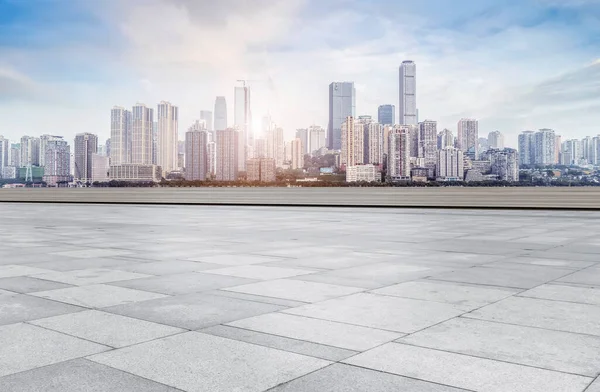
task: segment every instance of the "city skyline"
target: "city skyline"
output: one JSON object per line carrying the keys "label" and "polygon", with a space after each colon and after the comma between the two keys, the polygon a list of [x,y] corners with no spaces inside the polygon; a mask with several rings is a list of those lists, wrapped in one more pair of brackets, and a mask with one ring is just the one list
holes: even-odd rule
{"label": "city skyline", "polygon": [[[518,132],[528,129],[551,128],[571,139],[598,134],[598,96],[588,81],[599,79],[597,27],[588,17],[598,10],[598,3],[590,0],[557,2],[552,0],[510,1],[501,8],[488,1],[435,8],[431,0],[416,4],[378,2],[367,8],[362,1],[322,4],[312,1],[273,2],[252,8],[236,0],[206,10],[201,2],[160,0],[122,4],[108,0],[101,9],[93,3],[55,1],[31,7],[16,1],[1,4],[0,12],[8,21],[1,25],[2,36],[14,38],[2,41],[1,92],[0,114],[5,120],[1,134],[12,139],[45,127],[48,133],[61,133],[71,140],[78,131],[75,124],[90,124],[86,131],[98,134],[101,140],[109,137],[104,108],[131,102],[155,103],[165,99],[179,106],[183,125],[197,120],[199,110],[212,110],[215,96],[225,96],[229,104],[229,123],[233,123],[233,91],[237,79],[251,79],[254,124],[268,111],[290,137],[296,129],[313,124],[327,127],[327,85],[336,80],[354,80],[357,92],[356,113],[376,116],[378,105],[398,103],[398,66],[408,58],[418,64],[418,117],[436,119],[440,128],[454,129],[457,120],[463,117],[479,118],[481,135],[498,129],[506,135],[506,144],[516,146]],[[149,29],[147,21],[160,16],[165,26],[180,26],[168,42]],[[266,15],[277,16],[249,33],[235,26],[254,25]],[[394,21],[400,18],[413,20],[411,31],[398,32]],[[342,23],[350,28],[344,38],[332,34]],[[122,12],[113,12],[116,5],[123,7]],[[362,29],[367,20],[371,29]],[[236,18],[243,23],[227,23]],[[73,119],[65,127],[64,118]]]}

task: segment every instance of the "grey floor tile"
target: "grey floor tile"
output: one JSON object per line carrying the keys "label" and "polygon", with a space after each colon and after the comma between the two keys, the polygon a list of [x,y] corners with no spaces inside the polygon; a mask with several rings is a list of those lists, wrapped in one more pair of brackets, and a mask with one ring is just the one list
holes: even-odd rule
{"label": "grey floor tile", "polygon": [[28,293],[72,287],[71,285],[50,281],[35,278],[26,276],[16,276],[18,277],[4,278],[0,279],[0,289],[3,289],[20,293]]}
{"label": "grey floor tile", "polygon": [[567,268],[574,268],[576,269],[585,268],[598,264],[590,261],[571,260],[567,259],[565,260],[545,258],[521,257],[512,257],[505,259],[505,262],[510,263],[527,264],[531,265],[552,267]]}
{"label": "grey floor tile", "polygon": [[600,286],[600,267],[592,267],[571,274],[556,280],[559,282],[563,282],[580,284],[591,285],[596,285]]}
{"label": "grey floor tile", "polygon": [[474,391],[495,392],[546,392],[550,391],[573,392],[581,392],[589,383],[591,378],[568,374],[492,360],[401,344],[395,343],[390,343],[385,345],[345,360],[346,363],[413,378],[443,384]]}
{"label": "grey floor tile", "polygon": [[88,269],[68,271],[55,271],[35,275],[36,278],[64,283],[74,285],[88,285],[102,283],[114,282],[124,280],[136,279],[148,277],[148,275],[138,274],[129,272],[110,269],[94,268],[96,269]]}
{"label": "grey floor tile", "polygon": [[62,256],[61,255],[59,260],[39,262],[28,265],[32,267],[42,268],[55,271],[72,271],[77,270],[101,268],[120,269],[125,266],[131,265],[133,261],[116,258],[73,258]]}
{"label": "grey floor tile", "polygon": [[220,264],[226,266],[236,266],[258,264],[281,260],[281,258],[267,256],[265,255],[243,254],[218,254],[214,255],[210,255],[188,258],[187,260],[207,263]]}
{"label": "grey floor tile", "polygon": [[357,288],[319,283],[296,280],[283,279],[268,281],[232,287],[223,290],[270,297],[306,302],[316,302],[364,291],[362,288]]}
{"label": "grey floor tile", "polygon": [[587,392],[600,392],[600,378],[598,378],[584,391]]}
{"label": "grey floor tile", "polygon": [[246,265],[242,266],[238,266],[225,268],[214,269],[205,272],[207,273],[228,276],[232,276],[260,280],[271,280],[303,275],[314,273],[314,270],[283,268],[273,266],[251,265]]}
{"label": "grey floor tile", "polygon": [[133,252],[123,250],[115,249],[90,248],[83,250],[78,250],[61,252],[57,252],[51,253],[58,256],[78,258],[96,258],[116,256],[120,256],[130,254]]}
{"label": "grey floor tile", "polygon": [[187,272],[189,273],[150,277],[143,279],[137,279],[112,283],[112,285],[146,291],[171,295],[179,295],[217,289],[236,286],[254,282],[256,280],[227,276],[222,276],[211,274],[195,272]]}
{"label": "grey floor tile", "polygon": [[39,298],[23,294],[9,296],[9,295],[0,296],[0,325],[4,325],[54,316],[68,313],[77,312],[85,309],[80,307]]}
{"label": "grey floor tile", "polygon": [[89,308],[99,308],[124,304],[166,297],[166,295],[103,284],[96,284],[98,285],[79,286],[62,289],[32,293],[31,295],[52,300]]}
{"label": "grey floor tile", "polygon": [[409,336],[399,339],[398,342],[492,359],[586,376],[595,377],[600,370],[600,337],[553,331],[521,326],[462,318],[457,318],[437,325]]}
{"label": "grey floor tile", "polygon": [[306,302],[296,301],[285,299],[280,298],[270,297],[255,295],[224,290],[212,290],[204,292],[206,294],[227,297],[232,298],[263,303],[270,304],[278,305],[286,307],[294,307],[301,306],[306,304]]}
{"label": "grey floor tile", "polygon": [[299,392],[316,391],[339,392],[349,392],[353,391],[358,392],[391,392],[395,391],[426,392],[458,392],[464,390],[408,378],[396,375],[343,364],[335,364],[269,390],[269,392]]}
{"label": "grey floor tile", "polygon": [[465,315],[465,317],[536,327],[554,330],[594,335],[600,336],[600,307],[592,305],[521,297],[511,297],[496,303],[485,307]]}
{"label": "grey floor tile", "polygon": [[178,260],[174,260],[170,261],[164,261],[145,263],[137,263],[122,267],[121,270],[151,275],[168,275],[179,274],[189,272],[194,272],[222,268],[222,265]]}
{"label": "grey floor tile", "polygon": [[339,361],[352,356],[358,353],[357,351],[319,344],[303,340],[294,339],[286,337],[223,325],[206,328],[198,331],[200,332],[268,347],[332,361]]}
{"label": "grey floor tile", "polygon": [[186,329],[200,329],[257,315],[286,309],[286,307],[275,305],[199,293],[177,296],[106,308],[103,309],[104,311]]}
{"label": "grey floor tile", "polygon": [[440,281],[411,281],[371,291],[376,294],[385,295],[447,303],[459,306],[467,310],[471,310],[505,298],[517,293],[521,290],[476,286],[462,284],[458,284]]}
{"label": "grey floor tile", "polygon": [[5,296],[10,296],[17,295],[18,293],[10,291],[8,291],[0,289],[0,297]]}
{"label": "grey floor tile", "polygon": [[291,309],[283,311],[286,313],[340,322],[403,333],[412,333],[464,313],[460,308],[453,305],[426,301],[362,293]]}
{"label": "grey floor tile", "polygon": [[270,313],[229,323],[228,325],[260,332],[337,347],[358,351],[364,351],[398,338],[401,334],[353,325],[281,313]]}
{"label": "grey floor tile", "polygon": [[15,277],[22,276],[26,276],[44,273],[47,272],[52,272],[45,269],[39,268],[23,265],[0,265],[0,278]]}
{"label": "grey floor tile", "polygon": [[327,366],[330,362],[323,360],[220,337],[194,332],[186,333],[90,357],[91,360],[161,383],[188,391],[199,392],[262,391]]}
{"label": "grey floor tile", "polygon": [[519,296],[525,297],[563,301],[581,303],[585,304],[600,305],[600,288],[581,287],[565,283],[563,284],[550,284],[539,286],[530,290],[520,293]]}
{"label": "grey floor tile", "polygon": [[344,252],[346,253],[335,254],[319,257],[303,257],[272,262],[263,265],[286,267],[309,268],[329,270],[333,270],[377,263],[387,260],[397,259],[397,257],[390,255],[369,253]]}
{"label": "grey floor tile", "polygon": [[0,377],[68,360],[106,351],[108,347],[76,338],[28,324],[19,323],[10,325],[0,326]]}
{"label": "grey floor tile", "polygon": [[111,391],[150,392],[175,392],[179,390],[103,365],[84,359],[76,359],[34,369],[0,378],[0,390],[4,392],[105,392]]}
{"label": "grey floor tile", "polygon": [[158,338],[183,332],[184,330],[177,328],[132,318],[94,310],[79,312],[32,321],[29,323],[112,347],[122,347],[144,342]]}

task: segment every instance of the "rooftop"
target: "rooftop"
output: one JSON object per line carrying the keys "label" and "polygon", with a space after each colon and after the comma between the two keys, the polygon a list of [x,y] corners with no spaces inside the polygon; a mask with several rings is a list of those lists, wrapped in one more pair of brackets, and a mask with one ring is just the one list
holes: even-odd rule
{"label": "rooftop", "polygon": [[0,204],[0,391],[163,391],[286,391],[425,391],[600,392],[600,323],[600,212],[554,212],[203,206],[157,206]]}

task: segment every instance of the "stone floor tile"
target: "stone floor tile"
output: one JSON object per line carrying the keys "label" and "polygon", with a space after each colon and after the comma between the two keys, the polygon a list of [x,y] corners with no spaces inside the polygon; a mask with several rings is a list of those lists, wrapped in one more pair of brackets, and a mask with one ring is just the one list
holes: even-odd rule
{"label": "stone floor tile", "polygon": [[281,260],[281,258],[273,257],[265,255],[247,254],[217,254],[215,255],[210,255],[188,258],[187,261],[194,261],[206,263],[236,266],[258,264]]}
{"label": "stone floor tile", "polygon": [[87,285],[120,281],[125,280],[136,279],[148,277],[148,275],[139,274],[123,271],[108,269],[88,269],[68,271],[56,271],[33,275],[33,277],[41,279],[54,281],[74,285]]}
{"label": "stone floor tile", "polygon": [[85,309],[80,307],[35,297],[23,294],[16,295],[5,295],[0,297],[0,325],[4,325],[54,316],[68,313],[77,312]]}
{"label": "stone floor tile", "polygon": [[[595,285],[600,286],[600,267],[592,267],[571,274],[563,277],[557,280],[557,282],[563,282],[579,284],[590,285]],[[598,257],[598,255],[595,256]]]}
{"label": "stone floor tile", "polygon": [[418,379],[447,385],[474,391],[491,392],[546,392],[550,391],[573,392],[581,392],[590,383],[591,378],[480,358],[396,343],[390,343],[343,361],[349,364]]}
{"label": "stone floor tile", "polygon": [[456,318],[397,340],[402,343],[481,357],[587,376],[595,377],[600,370],[600,337],[539,329],[535,328],[462,318]]}
{"label": "stone floor tile", "polygon": [[195,272],[214,269],[222,268],[222,265],[178,260],[172,260],[170,261],[162,261],[146,263],[137,263],[122,267],[122,270],[126,271],[158,276],[179,274],[189,272]]}
{"label": "stone floor tile", "polygon": [[543,299],[562,301],[572,302],[595,305],[600,305],[600,288],[582,287],[566,284],[546,284],[526,291],[519,294],[520,297],[525,297]]}
{"label": "stone floor tile", "polygon": [[89,308],[100,308],[125,304],[166,297],[166,295],[155,293],[119,287],[103,284],[96,284],[98,285],[78,286],[69,288],[31,293],[31,295],[56,301]]}
{"label": "stone floor tile", "polygon": [[102,309],[104,311],[158,323],[192,330],[208,327],[257,315],[287,309],[282,306],[211,295],[200,293],[191,294],[164,298],[106,308]]}
{"label": "stone floor tile", "polygon": [[0,326],[0,377],[68,360],[106,351],[108,347],[69,336],[32,325],[19,323],[10,325]]}
{"label": "stone floor tile", "polygon": [[223,290],[245,293],[262,296],[286,299],[305,302],[316,302],[347,295],[363,291],[363,288],[356,288],[296,280],[283,279],[268,281],[232,287]]}
{"label": "stone floor tile", "polygon": [[40,262],[29,264],[29,266],[39,268],[56,271],[73,271],[77,270],[102,268],[115,269],[121,270],[121,268],[132,264],[132,261],[118,258],[117,257],[107,258],[73,258],[62,256],[61,255],[59,260]]}
{"label": "stone floor tile", "polygon": [[0,279],[0,289],[3,289],[20,293],[28,293],[72,287],[71,285],[50,281],[35,278],[26,276],[16,276],[18,277],[4,278]]}
{"label": "stone floor tile", "polygon": [[134,289],[170,295],[179,295],[223,288],[237,286],[249,283],[255,282],[255,280],[248,279],[229,276],[222,276],[211,274],[195,272],[189,272],[187,273],[149,277],[144,279],[136,279],[112,283],[112,285]]}
{"label": "stone floor tile", "polygon": [[130,251],[115,249],[109,249],[92,248],[84,250],[78,250],[61,252],[57,252],[51,253],[58,256],[78,258],[95,258],[106,257],[127,255],[133,253]]}
{"label": "stone floor tile", "polygon": [[24,265],[0,265],[0,278],[16,277],[21,276],[26,276],[50,272],[52,272],[48,270]]}
{"label": "stone floor tile", "polygon": [[457,316],[465,312],[459,308],[453,305],[434,302],[362,293],[291,309],[283,311],[286,313],[327,320],[403,333],[412,333]]}
{"label": "stone floor tile", "polygon": [[238,266],[225,268],[213,269],[205,272],[207,273],[220,275],[231,276],[260,280],[271,280],[303,275],[314,273],[314,270],[283,268],[271,266],[253,265],[246,265],[242,266]]}
{"label": "stone floor tile", "polygon": [[86,311],[31,321],[32,324],[112,347],[122,347],[144,342],[158,338],[183,332],[184,330],[177,328],[95,310]]}
{"label": "stone floor tile", "polygon": [[542,328],[553,330],[570,332],[600,336],[600,307],[592,305],[521,297],[511,297],[467,314],[464,317]]}
{"label": "stone floor tile", "polygon": [[76,359],[46,366],[0,378],[0,391],[7,392],[104,392],[112,391],[145,392],[179,392],[181,391],[104,365],[84,359]]}
{"label": "stone floor tile", "polygon": [[364,351],[398,338],[401,334],[369,328],[347,324],[281,313],[270,313],[232,322],[226,325],[301,340],[358,351]]}
{"label": "stone floor tile", "polygon": [[269,392],[299,392],[316,391],[339,392],[359,391],[372,392],[393,392],[397,391],[416,392],[459,392],[465,390],[449,387],[444,385],[431,383],[373,370],[342,364],[335,364],[322,369],[269,390]]}
{"label": "stone floor tile", "polygon": [[117,369],[190,392],[199,392],[262,391],[317,370],[331,363],[327,361],[238,341],[196,332],[189,332],[178,335],[89,357],[92,361],[107,365]]}

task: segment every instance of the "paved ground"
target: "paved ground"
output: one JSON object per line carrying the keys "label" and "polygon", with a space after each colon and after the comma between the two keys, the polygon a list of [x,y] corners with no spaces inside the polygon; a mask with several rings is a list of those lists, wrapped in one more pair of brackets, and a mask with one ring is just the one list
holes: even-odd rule
{"label": "paved ground", "polygon": [[600,187],[569,187],[471,188],[454,187],[434,188],[257,188],[59,188],[42,188],[0,189],[0,202],[31,202],[102,203],[165,204],[252,205],[320,206],[375,207],[410,207],[507,208],[600,210]]}
{"label": "paved ground", "polygon": [[230,207],[55,205],[3,204],[0,213],[0,392],[54,391],[269,391],[273,392],[322,391],[393,391],[600,392],[600,322],[600,213],[573,212],[508,212]]}

